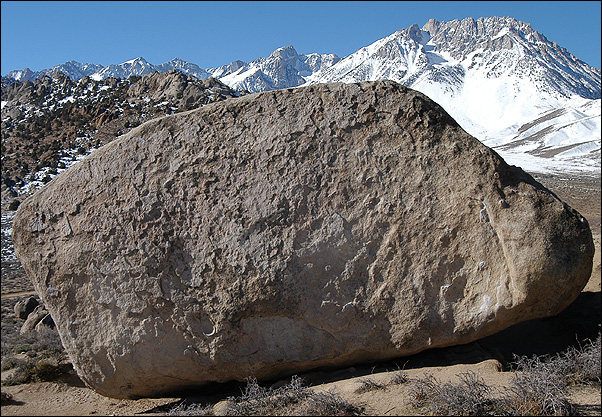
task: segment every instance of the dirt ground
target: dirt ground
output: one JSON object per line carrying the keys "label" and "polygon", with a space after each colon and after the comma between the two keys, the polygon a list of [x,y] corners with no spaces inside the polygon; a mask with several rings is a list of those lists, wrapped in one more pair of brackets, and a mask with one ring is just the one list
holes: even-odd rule
{"label": "dirt ground", "polygon": [[[422,377],[427,371],[443,382],[453,380],[461,372],[474,371],[493,388],[507,386],[512,375],[508,366],[516,355],[540,355],[557,353],[586,339],[595,339],[601,328],[601,273],[600,250],[601,220],[600,179],[536,176],[535,178],[587,218],[591,228],[596,248],[593,271],[590,280],[576,301],[557,316],[520,323],[494,335],[469,344],[426,351],[417,355],[383,363],[366,364],[335,370],[318,370],[299,375],[316,391],[333,389],[349,402],[363,407],[367,415],[420,415],[419,411],[407,404],[407,386],[402,384],[360,394],[355,392],[363,378],[369,377],[376,382],[388,383],[398,369],[404,369],[409,378]],[[2,406],[2,415],[167,415],[170,410],[184,399],[214,404],[230,396],[240,395],[241,384],[219,384],[196,393],[184,393],[177,397],[133,400],[120,400],[104,397],[87,388],[75,374],[70,374],[61,381],[34,383],[2,387],[2,391],[12,394],[15,403]],[[25,297],[33,290],[24,277],[14,272],[8,282],[2,281],[2,335],[17,328],[18,323],[10,317],[12,307],[16,301]],[[593,387],[572,388],[570,400],[578,406],[578,413],[584,415],[601,415],[600,389]],[[7,375],[3,371],[2,380]]]}

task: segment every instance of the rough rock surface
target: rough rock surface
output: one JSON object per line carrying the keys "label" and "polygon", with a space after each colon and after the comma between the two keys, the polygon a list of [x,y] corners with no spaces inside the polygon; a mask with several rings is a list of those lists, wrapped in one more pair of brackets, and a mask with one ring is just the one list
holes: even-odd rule
{"label": "rough rock surface", "polygon": [[591,274],[594,246],[587,221],[522,170],[507,165],[497,154],[467,134],[435,103],[422,94],[389,81],[354,84],[328,84],[249,95],[148,122],[96,151],[21,204],[15,217],[13,235],[16,252],[56,324],[62,340],[81,379],[102,394],[115,397],[148,396],[206,382],[266,378],[311,368],[409,355],[428,348],[471,342],[524,320],[556,314],[574,300]]}

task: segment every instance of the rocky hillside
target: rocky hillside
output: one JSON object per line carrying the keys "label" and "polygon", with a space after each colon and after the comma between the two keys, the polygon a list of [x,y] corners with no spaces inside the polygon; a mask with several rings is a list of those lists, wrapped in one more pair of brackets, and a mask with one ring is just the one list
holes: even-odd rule
{"label": "rocky hillside", "polygon": [[139,77],[134,76],[124,79],[109,78],[97,81],[87,77],[74,81],[60,72],[38,78],[33,81],[15,82],[2,89],[2,167],[3,201],[47,182],[55,175],[86,154],[144,122],[155,117],[192,109],[213,102],[241,95],[232,89],[212,78],[199,81],[194,77],[175,70],[161,74],[156,72]]}

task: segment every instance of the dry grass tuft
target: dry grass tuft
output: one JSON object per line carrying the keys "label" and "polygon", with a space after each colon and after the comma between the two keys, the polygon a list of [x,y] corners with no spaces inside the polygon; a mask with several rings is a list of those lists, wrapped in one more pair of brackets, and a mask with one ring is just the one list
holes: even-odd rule
{"label": "dry grass tuft", "polygon": [[368,392],[376,390],[382,390],[386,389],[386,386],[375,381],[369,378],[363,378],[358,382],[360,382],[360,386],[354,392],[359,394]]}
{"label": "dry grass tuft", "polygon": [[402,371],[396,371],[394,375],[390,381],[388,385],[399,385],[407,383],[409,379],[406,373]]}
{"label": "dry grass tuft", "polygon": [[574,415],[578,409],[568,400],[568,389],[570,385],[600,384],[600,334],[595,342],[588,341],[585,345],[578,348],[572,347],[563,352],[551,357],[547,356],[517,357],[514,363],[515,373],[509,386],[496,397],[482,379],[472,372],[459,375],[459,382],[443,384],[430,374],[423,378],[411,379],[408,383],[409,401],[417,408],[424,408],[428,414],[437,415],[514,415],[537,416],[563,416]]}
{"label": "dry grass tuft", "polygon": [[429,373],[423,378],[409,380],[409,399],[415,406],[420,408],[424,407],[429,414],[438,415],[466,415],[470,416],[495,414],[496,402],[491,396],[491,390],[479,376],[473,372],[459,374],[459,383],[448,382],[443,384]]}

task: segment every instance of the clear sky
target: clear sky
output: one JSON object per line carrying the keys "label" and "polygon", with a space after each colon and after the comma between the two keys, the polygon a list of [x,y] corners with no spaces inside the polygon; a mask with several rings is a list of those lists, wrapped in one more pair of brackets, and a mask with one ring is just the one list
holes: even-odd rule
{"label": "clear sky", "polygon": [[574,2],[570,1],[499,2],[479,1],[455,2],[451,1],[349,2],[163,2],[159,1],[111,2],[33,2],[1,1],[1,74],[6,75],[10,70],[28,67],[35,71],[72,60],[106,65],[119,63],[141,56],[153,64],[159,64],[178,57],[204,68],[227,64],[236,59],[247,61],[266,56],[280,46],[293,45],[299,53],[334,53],[343,57],[385,36],[415,23],[421,26],[430,18],[446,21],[468,17],[509,16],[532,24],[534,28],[590,65],[600,68],[601,32],[601,3],[597,1]]}

